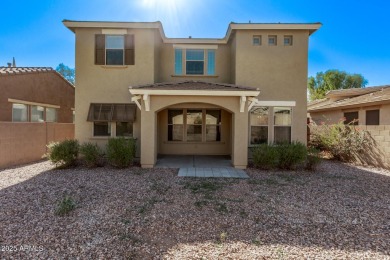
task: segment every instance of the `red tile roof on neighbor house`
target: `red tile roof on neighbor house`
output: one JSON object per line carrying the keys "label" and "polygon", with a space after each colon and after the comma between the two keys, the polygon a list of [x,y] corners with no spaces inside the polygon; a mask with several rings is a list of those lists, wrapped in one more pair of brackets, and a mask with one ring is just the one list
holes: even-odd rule
{"label": "red tile roof on neighbor house", "polygon": [[135,86],[131,86],[130,89],[139,89],[162,90],[213,90],[236,91],[253,91],[260,90],[255,88],[249,87],[240,86],[231,84],[217,83],[212,83],[200,81],[184,81],[180,82],[159,83],[142,85]]}
{"label": "red tile roof on neighbor house", "polygon": [[74,88],[74,85],[67,80],[59,73],[57,71],[50,67],[0,67],[0,77],[3,76],[8,76],[21,75],[39,73],[53,73],[60,77],[61,79],[66,81],[70,86]]}
{"label": "red tile roof on neighbor house", "polygon": [[[387,102],[387,100],[390,105],[390,85],[371,87],[360,89],[353,89],[339,90],[332,92],[334,93],[328,92],[325,99],[317,100],[308,103],[308,112],[320,111],[325,110],[330,110],[338,108],[347,107],[359,106],[370,105],[381,102]],[[333,100],[328,97],[338,97],[342,99],[337,100]],[[360,92],[360,95],[357,94]],[[337,94],[337,96],[334,95]]]}

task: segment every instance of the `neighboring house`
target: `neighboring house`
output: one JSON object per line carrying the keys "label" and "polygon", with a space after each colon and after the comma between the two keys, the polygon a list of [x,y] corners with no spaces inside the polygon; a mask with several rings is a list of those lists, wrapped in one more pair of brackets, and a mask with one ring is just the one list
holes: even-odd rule
{"label": "neighboring house", "polygon": [[63,78],[61,75],[51,68],[43,67],[0,67],[0,121],[11,122],[47,122],[72,123],[74,115],[75,87]]}
{"label": "neighboring house", "polygon": [[321,23],[299,24],[244,24],[230,23],[224,39],[166,38],[160,22],[144,23],[120,22],[85,22],[64,20],[63,24],[75,33],[76,43],[76,138],[82,142],[91,141],[104,145],[111,136],[133,136],[137,139],[142,167],[154,167],[158,154],[230,155],[234,167],[246,168],[248,160],[248,147],[255,144],[297,140],[306,143],[306,102],[309,36],[320,27]]}
{"label": "neighboring house", "polygon": [[365,88],[337,90],[329,91],[324,99],[312,101],[308,103],[308,112],[312,121],[319,125],[323,123],[328,124],[334,124],[345,118],[344,124],[367,125],[390,125],[390,85],[385,85],[383,86],[369,87]]}

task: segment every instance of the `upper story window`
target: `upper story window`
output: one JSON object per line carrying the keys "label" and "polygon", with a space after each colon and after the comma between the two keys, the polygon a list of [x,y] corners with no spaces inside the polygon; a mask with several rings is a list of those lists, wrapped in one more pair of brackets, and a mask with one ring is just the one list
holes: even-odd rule
{"label": "upper story window", "polygon": [[293,37],[290,35],[285,35],[284,38],[284,45],[287,46],[291,46],[293,43]]}
{"label": "upper story window", "polygon": [[269,35],[268,38],[268,45],[272,46],[276,46],[277,44],[277,36],[275,35]]}
{"label": "upper story window", "polygon": [[255,35],[257,36],[253,36],[252,43],[254,46],[260,46],[262,44],[262,40],[260,35]]}
{"label": "upper story window", "polygon": [[135,65],[135,56],[134,35],[112,35],[97,34],[95,37],[95,65]]}
{"label": "upper story window", "polygon": [[215,49],[208,50],[200,49],[175,49],[175,62],[174,67],[175,75],[215,75]]}
{"label": "upper story window", "polygon": [[203,75],[204,73],[204,50],[192,50],[188,49],[190,50],[186,50],[186,74],[191,75]]}

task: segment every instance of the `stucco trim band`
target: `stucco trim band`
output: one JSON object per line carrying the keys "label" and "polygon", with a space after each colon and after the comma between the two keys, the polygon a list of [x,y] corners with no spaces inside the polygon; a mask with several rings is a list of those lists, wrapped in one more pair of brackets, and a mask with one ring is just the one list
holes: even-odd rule
{"label": "stucco trim band", "polygon": [[255,107],[258,106],[277,106],[288,107],[292,107],[296,106],[296,101],[256,101],[254,105]]}
{"label": "stucco trim band", "polygon": [[8,101],[8,102],[15,103],[23,104],[28,105],[34,105],[46,107],[55,108],[60,108],[60,106],[49,104],[33,102],[21,100],[13,99],[9,98]]}

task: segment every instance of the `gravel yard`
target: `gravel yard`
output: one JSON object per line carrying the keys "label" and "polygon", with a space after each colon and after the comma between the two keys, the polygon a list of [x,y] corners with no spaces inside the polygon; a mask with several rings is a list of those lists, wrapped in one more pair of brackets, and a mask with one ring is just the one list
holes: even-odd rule
{"label": "gravel yard", "polygon": [[[316,173],[304,172],[273,172],[248,169],[247,173],[251,178],[246,180],[226,179],[198,179],[177,177],[177,169],[147,169],[134,168],[119,170],[107,167],[91,169],[80,167],[64,170],[55,170],[49,162],[42,162],[16,168],[0,170],[0,259],[52,258],[111,259],[290,259],[298,258],[322,259],[345,258],[390,259],[390,172],[383,170],[358,167],[331,161],[324,161]],[[58,202],[66,196],[73,198],[77,207],[67,215],[59,216],[54,213]]]}

